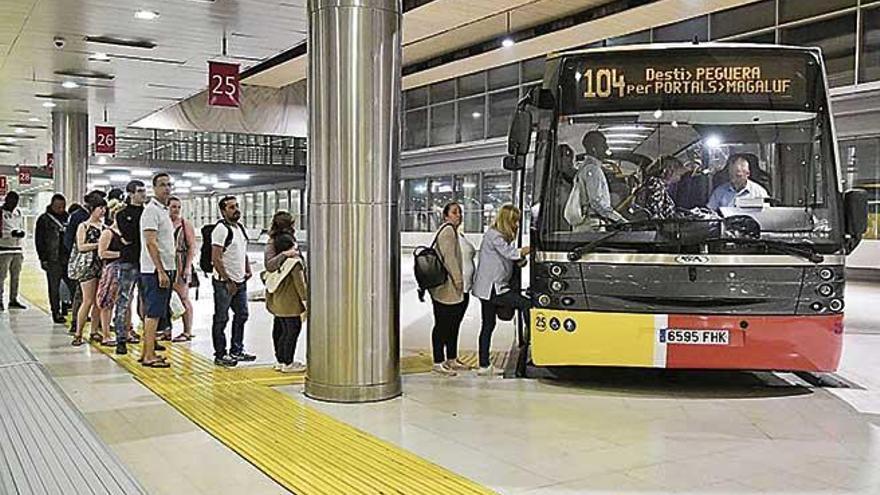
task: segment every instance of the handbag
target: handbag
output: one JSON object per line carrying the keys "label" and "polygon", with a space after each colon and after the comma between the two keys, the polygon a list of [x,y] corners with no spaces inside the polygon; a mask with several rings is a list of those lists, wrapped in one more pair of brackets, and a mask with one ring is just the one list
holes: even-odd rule
{"label": "handbag", "polygon": [[74,244],[72,254],[67,267],[68,273],[68,277],[73,280],[80,281],[88,275],[94,260],[95,251],[91,251],[83,253],[78,250],[76,244]]}
{"label": "handbag", "polygon": [[447,226],[452,227],[450,223],[442,226],[435,236],[433,241],[430,246],[419,246],[413,251],[414,263],[414,273],[420,291],[423,291],[437,287],[445,283],[449,276],[440,254],[435,248],[439,235]]}

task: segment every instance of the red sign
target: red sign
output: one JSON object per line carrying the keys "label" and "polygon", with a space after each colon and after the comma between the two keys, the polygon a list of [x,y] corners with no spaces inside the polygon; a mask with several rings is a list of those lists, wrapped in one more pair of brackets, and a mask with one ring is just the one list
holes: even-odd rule
{"label": "red sign", "polygon": [[18,171],[18,179],[20,185],[31,185],[31,172],[29,169],[21,167]]}
{"label": "red sign", "polygon": [[115,154],[116,151],[115,128],[107,126],[95,126],[95,153],[111,154]]}
{"label": "red sign", "polygon": [[54,156],[52,152],[48,152],[46,158],[46,164],[45,166],[49,174],[53,174],[54,168]]}
{"label": "red sign", "polygon": [[208,101],[209,106],[240,107],[240,100],[239,65],[219,62],[209,62]]}
{"label": "red sign", "polygon": [[7,177],[5,176],[0,176],[0,195],[5,195],[8,191]]}

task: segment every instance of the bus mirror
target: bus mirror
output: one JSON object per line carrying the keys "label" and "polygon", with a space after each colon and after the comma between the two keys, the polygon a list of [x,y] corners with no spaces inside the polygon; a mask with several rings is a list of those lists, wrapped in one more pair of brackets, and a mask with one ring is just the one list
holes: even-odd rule
{"label": "bus mirror", "polygon": [[867,191],[860,189],[853,189],[846,192],[844,198],[845,224],[845,230],[846,234],[854,238],[860,238],[867,229],[868,201]]}
{"label": "bus mirror", "polygon": [[524,156],[528,154],[531,141],[532,117],[530,110],[520,108],[516,110],[511,122],[508,137],[508,154],[515,157]]}
{"label": "bus mirror", "polygon": [[503,162],[503,169],[510,171],[518,171],[524,168],[525,160],[525,156],[518,156],[509,155],[504,157]]}
{"label": "bus mirror", "polygon": [[533,87],[528,94],[528,100],[531,105],[543,110],[552,110],[555,106],[555,100],[551,91],[540,87]]}

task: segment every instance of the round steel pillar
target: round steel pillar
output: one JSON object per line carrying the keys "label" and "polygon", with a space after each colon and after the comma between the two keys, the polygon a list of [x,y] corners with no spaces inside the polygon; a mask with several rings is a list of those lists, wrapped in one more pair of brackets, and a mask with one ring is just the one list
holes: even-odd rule
{"label": "round steel pillar", "polygon": [[54,164],[53,177],[56,191],[62,193],[67,198],[68,203],[81,202],[86,192],[87,182],[87,171],[89,155],[88,136],[88,114],[82,113],[56,111],[52,113],[52,132]]}
{"label": "round steel pillar", "polygon": [[398,226],[399,160],[399,105],[401,90],[401,0],[309,0],[310,30],[309,45],[309,174],[309,277],[310,286],[306,394],[315,399],[339,402],[367,402],[392,398],[401,394],[399,334],[400,243]]}

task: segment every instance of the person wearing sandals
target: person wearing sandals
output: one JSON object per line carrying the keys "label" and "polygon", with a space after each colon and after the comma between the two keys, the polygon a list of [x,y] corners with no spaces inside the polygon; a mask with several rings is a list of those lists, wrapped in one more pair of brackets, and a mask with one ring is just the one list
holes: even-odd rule
{"label": "person wearing sandals", "polygon": [[174,228],[175,256],[175,266],[177,275],[172,288],[178,295],[184,308],[182,318],[184,327],[182,333],[172,339],[173,342],[186,342],[192,340],[193,307],[189,297],[189,290],[194,272],[192,263],[196,249],[195,233],[192,224],[186,221],[181,214],[181,202],[179,198],[173,196],[169,201],[169,212]]}
{"label": "person wearing sandals", "polygon": [[458,337],[461,324],[469,302],[470,278],[473,274],[473,266],[474,248],[459,231],[462,221],[462,210],[460,204],[452,202],[445,205],[443,212],[443,222],[436,235],[436,248],[442,260],[449,276],[443,284],[429,290],[433,306],[434,324],[432,332],[433,366],[432,370],[436,373],[449,376],[455,376],[458,370],[467,370],[471,368],[458,359]]}
{"label": "person wearing sandals", "polygon": [[79,282],[82,295],[82,301],[76,316],[77,324],[72,345],[79,346],[84,343],[82,336],[87,318],[91,313],[91,340],[100,340],[101,335],[97,330],[99,323],[99,316],[95,302],[98,281],[102,272],[101,259],[97,256],[98,242],[104,229],[104,216],[107,209],[107,202],[102,198],[96,195],[88,198],[87,205],[89,212],[89,217],[77,227],[75,248],[76,252],[71,261],[69,268],[70,276]]}
{"label": "person wearing sandals", "polygon": [[264,280],[267,284],[266,297],[266,309],[274,316],[273,325],[273,338],[276,360],[275,369],[284,373],[305,372],[305,365],[294,360],[297,342],[302,326],[302,321],[307,309],[307,286],[305,278],[305,269],[295,240],[294,219],[288,211],[279,211],[274,214],[269,233],[269,239],[264,252],[264,274],[288,271],[276,286],[269,283],[268,274]]}
{"label": "person wearing sandals", "polygon": [[[98,255],[104,265],[97,291],[97,305],[100,311],[100,317],[102,332],[102,346],[114,346],[118,343],[110,338],[110,326],[113,309],[117,302],[119,291],[119,270],[121,266],[120,258],[124,242],[118,228],[116,220],[117,213],[124,208],[125,204],[117,199],[112,199],[108,205],[110,217],[113,221],[110,227],[105,229],[100,236],[98,244]],[[124,332],[117,335],[117,339],[126,339]]]}
{"label": "person wearing sandals", "polygon": [[481,331],[479,337],[479,375],[490,375],[497,374],[490,361],[491,338],[496,324],[497,309],[500,305],[520,309],[528,325],[530,304],[529,300],[509,285],[515,263],[521,263],[531,250],[528,246],[518,249],[514,243],[519,228],[520,210],[512,204],[505,204],[500,208],[495,221],[484,235],[480,248],[478,265],[471,294],[480,299],[481,307]]}
{"label": "person wearing sandals", "polygon": [[175,260],[175,253],[172,224],[167,205],[171,194],[171,179],[167,173],[158,173],[152,178],[154,196],[145,208],[140,220],[141,236],[140,275],[141,284],[144,289],[144,310],[146,318],[144,332],[144,338],[140,362],[146,367],[157,368],[167,368],[171,365],[163,357],[156,354],[156,333],[159,321],[167,312],[171,295],[171,287],[176,275],[174,270]]}

